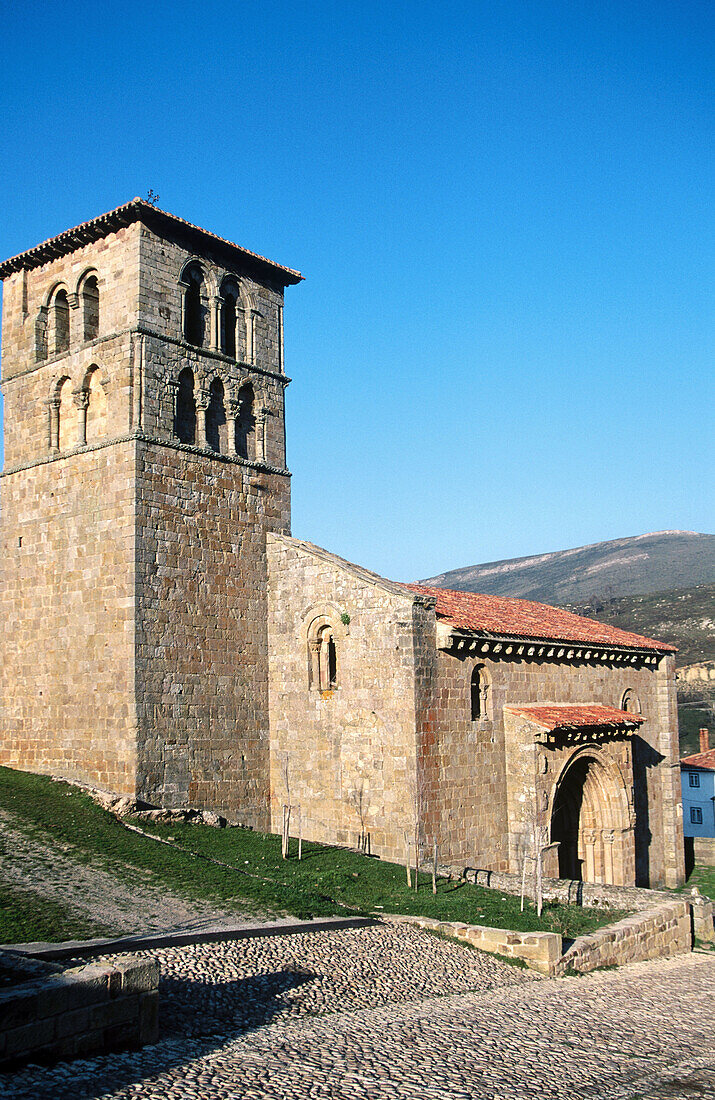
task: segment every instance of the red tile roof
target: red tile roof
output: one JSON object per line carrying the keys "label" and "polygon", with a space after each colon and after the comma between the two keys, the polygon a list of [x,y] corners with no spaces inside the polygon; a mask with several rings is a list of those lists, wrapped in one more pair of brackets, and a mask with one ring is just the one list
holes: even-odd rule
{"label": "red tile roof", "polygon": [[606,727],[628,727],[637,729],[644,721],[644,717],[612,707],[601,705],[561,706],[548,706],[522,707],[509,706],[505,708],[511,712],[522,715],[549,731],[560,729]]}
{"label": "red tile roof", "polygon": [[274,277],[278,275],[283,285],[295,284],[304,279],[300,272],[287,268],[167,212],[163,211],[146,201],[137,197],[113,210],[65,231],[22,253],[0,263],[0,279],[23,268],[30,269],[41,265],[56,257],[67,254],[87,243],[100,239],[116,229],[140,220],[149,225],[182,229],[188,236],[240,254],[243,259],[262,269],[268,269]]}
{"label": "red tile roof", "polygon": [[406,588],[413,592],[434,597],[436,601],[436,613],[439,618],[461,629],[489,634],[499,634],[527,638],[565,641],[600,646],[612,646],[672,652],[677,650],[671,645],[573,614],[567,611],[527,600],[466,592],[407,583]]}
{"label": "red tile roof", "polygon": [[681,758],[680,764],[689,767],[702,768],[708,770],[715,770],[715,749],[711,749],[705,752],[694,754]]}

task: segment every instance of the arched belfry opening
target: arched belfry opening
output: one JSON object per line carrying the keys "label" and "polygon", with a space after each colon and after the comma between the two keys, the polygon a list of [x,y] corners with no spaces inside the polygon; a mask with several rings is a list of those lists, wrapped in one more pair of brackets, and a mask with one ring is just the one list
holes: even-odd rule
{"label": "arched belfry opening", "polygon": [[91,274],[84,280],[81,293],[83,326],[83,337],[85,341],[94,340],[99,334],[99,289],[97,275]]}
{"label": "arched belfry opening", "polygon": [[254,410],[254,391],[250,383],[241,387],[239,394],[239,409],[236,424],[236,453],[241,457],[253,460],[256,456],[256,447],[255,434],[256,422]]}
{"label": "arched belfry opening", "polygon": [[221,453],[226,453],[227,447],[227,423],[225,405],[224,387],[220,378],[213,378],[209,388],[209,402],[206,414],[206,441],[208,446],[215,451]]}
{"label": "arched belfry opening", "polygon": [[240,294],[238,286],[233,279],[226,279],[222,286],[222,311],[221,315],[222,325],[221,342],[223,353],[233,359],[237,359],[237,334],[238,302]]}
{"label": "arched belfry opening", "polygon": [[175,435],[181,443],[195,444],[196,436],[196,406],[194,390],[194,375],[190,368],[185,368],[179,373],[176,400]]}
{"label": "arched belfry opening", "polygon": [[54,353],[59,354],[68,350],[70,345],[70,317],[68,296],[66,290],[61,289],[56,292],[53,305],[54,335]]}
{"label": "arched belfry opening", "polygon": [[634,882],[634,842],[629,820],[627,795],[622,777],[590,753],[578,754],[566,767],[558,783],[551,816],[551,843],[558,842],[558,877],[578,881],[624,885]]}
{"label": "arched belfry opening", "polygon": [[184,299],[183,322],[183,333],[186,341],[196,346],[203,346],[205,339],[205,313],[203,301],[204,278],[202,270],[198,263],[193,263],[183,272]]}

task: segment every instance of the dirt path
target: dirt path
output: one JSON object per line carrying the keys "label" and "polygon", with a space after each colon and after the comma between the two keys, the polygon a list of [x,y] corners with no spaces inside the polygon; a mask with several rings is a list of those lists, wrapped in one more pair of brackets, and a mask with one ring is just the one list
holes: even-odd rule
{"label": "dirt path", "polygon": [[271,915],[219,909],[171,893],[161,884],[157,884],[150,873],[128,865],[119,865],[117,874],[95,864],[78,860],[74,847],[56,841],[4,811],[0,810],[0,890],[3,882],[20,889],[27,889],[58,902],[67,908],[102,925],[111,934],[167,931],[178,928],[195,927],[223,920],[243,920],[259,922],[263,919],[271,919]]}

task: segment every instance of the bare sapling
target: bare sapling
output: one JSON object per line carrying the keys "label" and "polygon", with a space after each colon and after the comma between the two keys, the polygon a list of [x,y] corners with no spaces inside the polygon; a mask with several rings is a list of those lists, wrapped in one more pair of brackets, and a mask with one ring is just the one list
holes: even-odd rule
{"label": "bare sapling", "polygon": [[412,888],[411,869],[411,847],[409,835],[405,830],[405,845],[406,849],[405,858],[406,875],[408,888]]}
{"label": "bare sapling", "polygon": [[298,814],[298,860],[301,861],[302,859],[302,813],[300,805],[297,812]]}
{"label": "bare sapling", "polygon": [[432,878],[432,890],[434,896],[437,892],[437,877],[438,855],[438,847],[436,839],[433,844],[433,855]]}
{"label": "bare sapling", "polygon": [[286,794],[286,801],[283,807],[282,853],[282,859],[288,859],[289,851],[290,820],[291,814],[290,783],[290,770],[288,753],[283,756],[282,765],[282,773]]}
{"label": "bare sapling", "polygon": [[522,856],[522,868],[521,885],[520,908],[522,913],[524,910],[526,885],[527,863],[530,857],[529,856],[525,849],[524,850]]}
{"label": "bare sapling", "polygon": [[415,827],[415,836],[414,840],[415,852],[415,866],[414,889],[416,893],[418,890],[419,862],[419,823],[417,820]]}
{"label": "bare sapling", "polygon": [[367,830],[367,820],[368,798],[364,782],[361,778],[358,785],[350,793],[349,800],[358,817],[360,826],[360,831],[358,841],[358,851],[362,854],[367,854],[369,847],[369,834]]}
{"label": "bare sapling", "polygon": [[541,918],[543,907],[543,855],[545,840],[545,828],[534,821],[533,826],[534,898],[537,914]]}

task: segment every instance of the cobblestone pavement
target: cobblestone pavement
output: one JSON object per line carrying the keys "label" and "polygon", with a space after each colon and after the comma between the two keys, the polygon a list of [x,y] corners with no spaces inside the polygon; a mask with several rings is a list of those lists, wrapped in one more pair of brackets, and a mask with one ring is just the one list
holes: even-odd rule
{"label": "cobblestone pavement", "polygon": [[715,956],[694,954],[576,978],[545,980],[411,927],[388,926],[147,952],[162,958],[164,1035],[158,1044],[138,1052],[108,1055],[49,1068],[31,1067],[0,1079],[0,1095],[12,1100],[56,1100],[72,1098],[190,1100],[493,1100],[544,1098],[604,1100],[687,1100],[715,1097],[712,992],[715,987]]}

